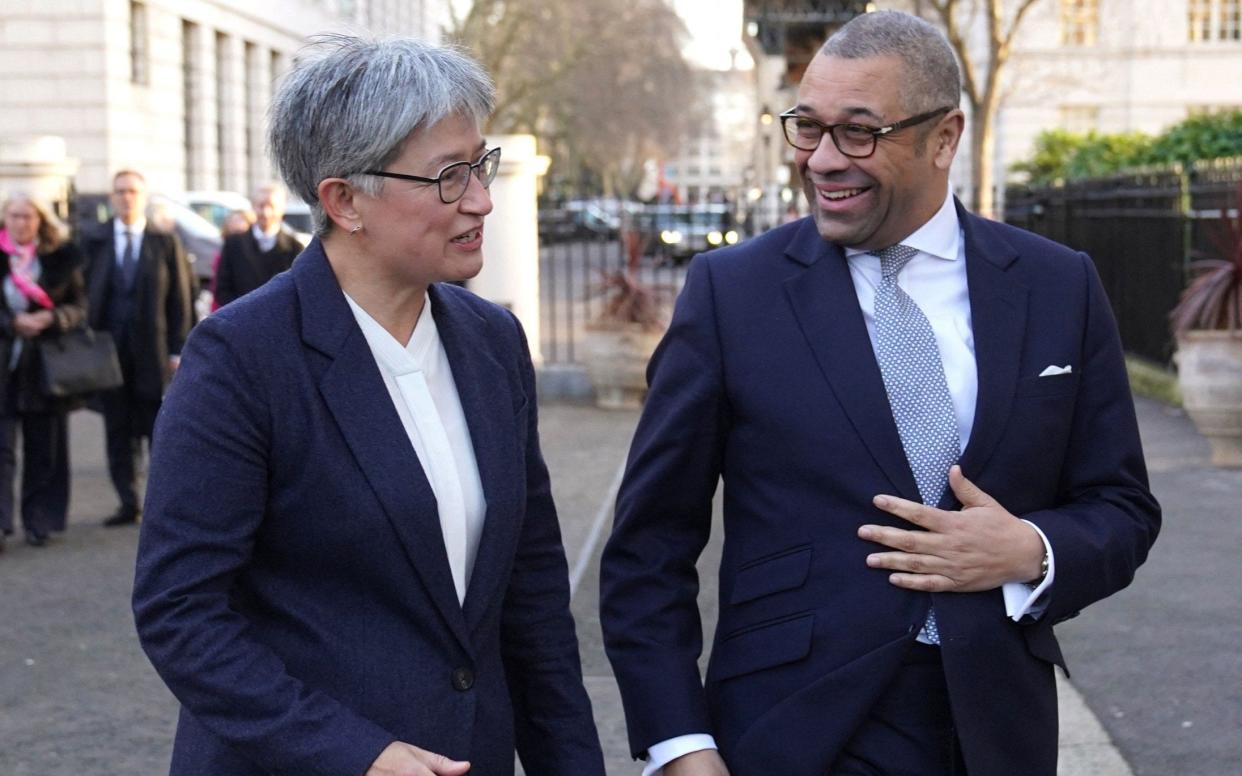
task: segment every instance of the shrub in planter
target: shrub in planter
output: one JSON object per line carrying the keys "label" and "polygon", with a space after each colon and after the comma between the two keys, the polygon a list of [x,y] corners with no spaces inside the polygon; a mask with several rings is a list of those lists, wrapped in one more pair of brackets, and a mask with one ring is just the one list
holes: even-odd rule
{"label": "shrub in planter", "polygon": [[1213,465],[1242,469],[1242,185],[1239,185],[1235,213],[1222,219],[1223,227],[1215,239],[1216,254],[1193,262],[1191,268],[1194,276],[1171,315],[1172,328],[1177,340],[1176,360],[1184,404],[1195,425],[1211,444]]}

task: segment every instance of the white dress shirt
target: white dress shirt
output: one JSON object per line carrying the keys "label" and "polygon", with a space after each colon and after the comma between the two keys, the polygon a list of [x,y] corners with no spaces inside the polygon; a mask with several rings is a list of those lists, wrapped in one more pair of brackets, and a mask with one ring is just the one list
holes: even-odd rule
{"label": "white dress shirt", "polygon": [[140,255],[142,244],[143,236],[147,223],[145,218],[140,219],[131,225],[127,225],[118,219],[113,218],[114,232],[115,260],[118,267],[122,266],[125,258],[127,234],[132,235],[133,247],[135,259]]}
{"label": "white dress shirt", "polygon": [[[927,317],[935,336],[957,420],[960,447],[964,452],[972,432],[978,384],[965,258],[965,242],[951,192],[942,206],[928,222],[900,242],[919,251],[898,273],[897,284],[914,301]],[[845,248],[848,265],[873,349],[876,341],[874,308],[876,291],[882,278],[880,257],[859,250]],[[1040,536],[1049,560],[1048,574],[1035,588],[1022,583],[1008,583],[1001,587],[1007,615],[1016,621],[1027,615],[1038,617],[1046,607],[1047,600],[1039,600],[1052,584],[1055,570],[1051,545],[1041,529],[1028,522]],[[703,734],[690,734],[669,739],[651,747],[643,776],[659,776],[663,765],[690,752],[716,748],[713,736]],[[918,640],[927,641],[921,632]]]}
{"label": "white dress shirt", "polygon": [[483,527],[486,504],[468,426],[446,353],[442,345],[431,309],[431,298],[425,295],[423,309],[408,343],[404,347],[347,294],[346,298],[379,368],[390,397],[435,496],[439,519],[459,604],[464,602]]}

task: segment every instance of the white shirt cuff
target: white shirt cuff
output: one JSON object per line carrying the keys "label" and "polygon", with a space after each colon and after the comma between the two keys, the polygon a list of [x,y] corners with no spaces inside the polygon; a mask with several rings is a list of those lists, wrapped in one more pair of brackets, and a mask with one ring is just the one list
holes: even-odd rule
{"label": "white shirt cuff", "polygon": [[713,736],[706,734],[688,734],[669,739],[653,745],[648,748],[648,760],[642,772],[642,776],[661,776],[663,767],[673,760],[696,751],[718,748]]}
{"label": "white shirt cuff", "polygon": [[1047,607],[1047,600],[1040,601],[1053,582],[1055,574],[1055,561],[1051,544],[1042,530],[1031,521],[1022,520],[1036,530],[1042,540],[1048,559],[1048,572],[1039,585],[1033,588],[1025,583],[1007,583],[1002,586],[1007,615],[1016,622],[1021,620],[1024,616],[1039,617]]}

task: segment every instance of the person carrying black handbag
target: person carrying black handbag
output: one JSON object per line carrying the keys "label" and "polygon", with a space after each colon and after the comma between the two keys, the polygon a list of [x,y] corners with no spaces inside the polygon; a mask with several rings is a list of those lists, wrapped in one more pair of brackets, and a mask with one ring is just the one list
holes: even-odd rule
{"label": "person carrying black handbag", "polygon": [[19,429],[22,438],[23,472],[20,503],[25,542],[33,547],[44,547],[51,533],[65,530],[70,490],[67,414],[74,400],[49,398],[42,389],[43,377],[37,342],[81,327],[86,317],[87,303],[81,253],[73,243],[65,239],[65,230],[48,208],[30,196],[12,195],[3,204],[3,228],[0,232],[0,252],[7,260],[0,263],[0,538],[13,533],[14,483]]}

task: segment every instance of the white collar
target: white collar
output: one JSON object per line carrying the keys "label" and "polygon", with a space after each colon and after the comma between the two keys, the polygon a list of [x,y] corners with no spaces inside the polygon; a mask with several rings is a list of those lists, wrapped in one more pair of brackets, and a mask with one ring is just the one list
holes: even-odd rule
{"label": "white collar", "polygon": [[253,224],[251,227],[252,234],[257,241],[270,241],[274,242],[280,233],[280,227],[278,223],[276,229],[270,233],[262,231],[257,224]]}
{"label": "white collar", "polygon": [[[957,261],[959,254],[959,245],[961,237],[961,229],[952,193],[949,192],[939,210],[924,224],[904,239],[900,240],[900,244],[910,247],[937,258],[950,261]],[[858,249],[846,247],[845,251],[847,258],[866,252]]]}
{"label": "white collar", "polygon": [[114,230],[114,234],[118,237],[122,236],[127,233],[140,235],[146,230],[147,222],[145,218],[141,218],[131,225],[126,225],[118,218],[113,218]]}
{"label": "white collar", "polygon": [[397,376],[427,370],[433,349],[439,342],[438,331],[431,309],[431,300],[429,294],[425,294],[423,307],[408,343],[404,347],[378,322],[346,293],[345,297],[374,355],[389,372]]}

